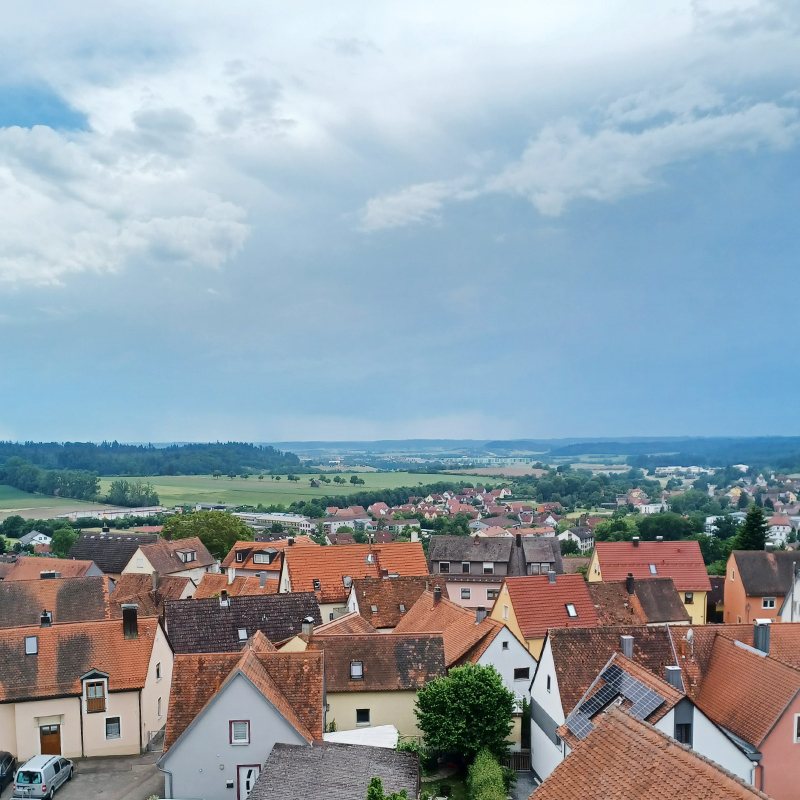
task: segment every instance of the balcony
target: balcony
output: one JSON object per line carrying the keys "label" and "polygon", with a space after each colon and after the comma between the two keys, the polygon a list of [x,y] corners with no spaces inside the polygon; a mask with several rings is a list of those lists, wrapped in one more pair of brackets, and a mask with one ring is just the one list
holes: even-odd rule
{"label": "balcony", "polygon": [[106,709],[106,697],[96,697],[94,698],[87,698],[87,713],[104,712]]}

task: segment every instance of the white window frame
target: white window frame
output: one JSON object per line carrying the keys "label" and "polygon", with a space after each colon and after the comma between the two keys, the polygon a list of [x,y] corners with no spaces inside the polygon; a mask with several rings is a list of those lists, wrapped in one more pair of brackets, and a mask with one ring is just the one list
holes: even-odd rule
{"label": "white window frame", "polygon": [[649,570],[651,575],[657,575],[657,568],[656,564],[649,564]]}
{"label": "white window frame", "polygon": [[[245,746],[250,744],[250,720],[229,720],[230,732],[230,744],[233,746]],[[246,739],[236,737],[236,724],[241,725],[245,725]]]}
{"label": "white window frame", "polygon": [[483,570],[483,574],[488,574],[493,575],[495,566],[494,562],[483,562],[482,568]]}
{"label": "white window frame", "polygon": [[509,618],[509,608],[507,605],[503,605],[503,618],[506,622]]}
{"label": "white window frame", "polygon": [[[105,711],[108,711],[109,701],[108,678],[98,676],[96,677],[92,677],[84,678],[82,682],[82,695],[83,709],[85,714],[89,714],[88,707],[88,685],[90,684],[103,683],[103,698],[105,701]],[[90,712],[94,714],[98,712]]]}
{"label": "white window frame", "polygon": [[247,632],[246,628],[238,628],[237,631],[238,640],[240,644],[246,642],[248,637],[247,636]]}
{"label": "white window frame", "polygon": [[462,561],[462,574],[469,574],[471,569],[470,562],[466,561]]}
{"label": "white window frame", "polygon": [[142,569],[144,568],[143,563],[143,558],[137,558],[136,561],[136,568],[138,569]]}
{"label": "white window frame", "polygon": [[[105,717],[105,739],[110,740],[121,739],[121,716],[117,715],[112,716]],[[108,731],[108,725],[111,720],[118,720],[119,732],[116,736],[109,736]]]}
{"label": "white window frame", "polygon": [[160,681],[162,678],[162,671],[161,662],[157,662],[155,669],[156,681]]}
{"label": "white window frame", "polygon": [[578,614],[574,604],[572,603],[566,603],[565,606],[567,614],[570,619],[574,619],[578,617]]}
{"label": "white window frame", "polygon": [[157,715],[159,719],[162,717],[162,698],[160,695],[157,699]]}
{"label": "white window frame", "polygon": [[363,661],[350,661],[350,679],[356,681],[363,681],[364,676],[363,669]]}
{"label": "white window frame", "polygon": [[776,597],[762,597],[762,609],[770,610],[774,610],[776,606]]}
{"label": "white window frame", "polygon": [[38,636],[25,636],[25,655],[38,655]]}
{"label": "white window frame", "polygon": [[471,587],[462,587],[460,591],[462,600],[471,600]]}
{"label": "white window frame", "polygon": [[268,564],[270,563],[268,554],[262,553],[256,553],[253,557],[254,563],[264,564]]}
{"label": "white window frame", "polygon": [[735,581],[735,570],[733,569],[731,570],[730,579],[731,581]]}
{"label": "white window frame", "polygon": [[450,561],[439,561],[439,574],[450,574]]}

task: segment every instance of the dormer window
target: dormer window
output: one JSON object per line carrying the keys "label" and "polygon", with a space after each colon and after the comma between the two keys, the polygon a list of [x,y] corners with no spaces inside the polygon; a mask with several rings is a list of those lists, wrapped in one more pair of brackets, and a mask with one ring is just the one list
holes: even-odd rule
{"label": "dormer window", "polygon": [[657,568],[655,564],[650,564],[649,566],[649,570],[651,575],[657,575]]}
{"label": "dormer window", "polygon": [[236,560],[239,564],[240,563],[244,562],[245,555],[242,551],[237,551],[236,556]]}
{"label": "dormer window", "polygon": [[363,663],[360,661],[355,661],[350,663],[350,676],[351,680],[363,680]]}
{"label": "dormer window", "polygon": [[40,619],[40,623],[41,627],[49,627],[52,625],[53,617],[52,612],[43,609]]}
{"label": "dormer window", "polygon": [[321,591],[321,581],[318,579],[313,579],[312,583],[314,591]]}
{"label": "dormer window", "polygon": [[439,564],[439,572],[443,574],[449,574],[450,570],[450,561],[441,561]]}
{"label": "dormer window", "polygon": [[105,712],[106,708],[106,701],[105,682],[101,680],[99,681],[86,682],[86,713]]}
{"label": "dormer window", "polygon": [[270,564],[270,558],[267,553],[256,553],[253,558],[254,563],[265,564]]}
{"label": "dormer window", "polygon": [[38,654],[38,636],[25,636],[25,655],[33,655]]}
{"label": "dormer window", "polygon": [[578,615],[574,604],[569,603],[565,606],[569,618],[577,618]]}
{"label": "dormer window", "polygon": [[186,563],[196,561],[196,551],[179,551],[178,555],[182,562]]}

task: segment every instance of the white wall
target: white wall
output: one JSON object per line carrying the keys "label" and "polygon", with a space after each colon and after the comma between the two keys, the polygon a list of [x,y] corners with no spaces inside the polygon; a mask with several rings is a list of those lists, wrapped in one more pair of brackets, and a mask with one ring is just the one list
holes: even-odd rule
{"label": "white wall", "polygon": [[[502,631],[498,634],[478,661],[481,666],[492,665],[500,674],[506,687],[515,693],[521,702],[523,697],[531,697],[529,688],[536,668],[536,661],[525,647],[519,641],[505,625]],[[523,680],[514,680],[514,669],[528,667],[529,677]],[[508,650],[503,649],[503,642],[508,642]]]}
{"label": "white wall", "polygon": [[[558,725],[562,725],[565,721],[549,638],[548,637],[543,648],[530,695]],[[531,730],[532,767],[541,779],[547,778],[563,759],[563,745],[557,746],[539,727],[533,719],[532,712]],[[551,678],[550,692],[547,691],[547,676]]]}

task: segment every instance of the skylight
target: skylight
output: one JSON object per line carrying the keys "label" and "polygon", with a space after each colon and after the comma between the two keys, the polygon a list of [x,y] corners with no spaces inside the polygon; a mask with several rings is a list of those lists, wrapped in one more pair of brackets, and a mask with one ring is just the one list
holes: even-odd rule
{"label": "skylight", "polygon": [[656,575],[657,573],[657,569],[655,564],[650,564],[649,566],[650,574],[652,575]]}
{"label": "skylight", "polygon": [[578,615],[575,606],[571,603],[566,604],[566,610],[569,618],[577,618]]}

